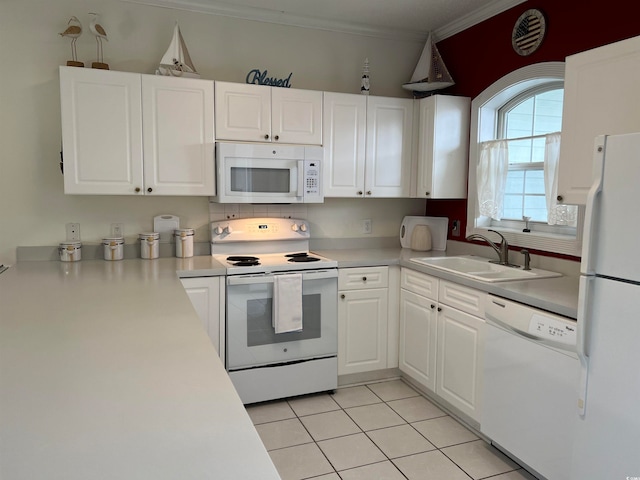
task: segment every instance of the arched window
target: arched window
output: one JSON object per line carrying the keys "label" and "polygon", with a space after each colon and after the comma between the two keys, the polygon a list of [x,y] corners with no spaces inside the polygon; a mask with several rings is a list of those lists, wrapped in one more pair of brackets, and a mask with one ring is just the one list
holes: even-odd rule
{"label": "arched window", "polygon": [[562,122],[564,62],[549,62],[525,67],[500,79],[479,95],[472,103],[468,212],[467,233],[484,233],[490,228],[499,231],[514,245],[573,255],[579,255],[580,236],[578,230],[579,209],[572,206],[557,206],[555,202],[557,183],[556,175]]}

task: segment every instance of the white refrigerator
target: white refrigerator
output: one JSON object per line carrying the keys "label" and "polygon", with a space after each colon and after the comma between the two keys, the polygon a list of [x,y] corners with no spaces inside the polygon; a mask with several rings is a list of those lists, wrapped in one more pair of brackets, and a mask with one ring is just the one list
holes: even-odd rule
{"label": "white refrigerator", "polygon": [[578,352],[581,363],[581,382],[576,413],[578,417],[572,463],[572,480],[598,480],[640,478],[640,133],[614,136],[603,136],[596,139],[593,179],[586,206],[578,314]]}

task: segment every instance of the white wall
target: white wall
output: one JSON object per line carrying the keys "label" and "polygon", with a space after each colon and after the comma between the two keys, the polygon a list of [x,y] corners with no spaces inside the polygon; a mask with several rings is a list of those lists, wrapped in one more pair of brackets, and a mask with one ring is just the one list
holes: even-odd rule
{"label": "white wall", "polygon": [[[292,87],[355,93],[359,91],[362,63],[367,56],[371,66],[371,92],[376,95],[408,96],[400,87],[410,76],[423,45],[413,43],[277,25],[133,4],[114,0],[0,0],[0,121],[0,263],[14,262],[16,246],[55,245],[65,239],[65,223],[80,222],[83,243],[97,243],[108,234],[111,222],[123,222],[127,242],[133,242],[138,232],[151,230],[153,216],[167,213],[181,216],[183,226],[196,227],[196,241],[208,240],[208,199],[203,197],[153,197],[73,196],[63,194],[63,180],[58,167],[61,137],[58,68],[71,58],[69,40],[58,35],[66,26],[67,20],[74,14],[83,23],[84,33],[77,42],[78,57],[88,65],[95,60],[96,43],[89,31],[89,12],[99,12],[110,40],[104,44],[105,60],[113,70],[152,73],[167,47],[177,19],[194,63],[203,78],[242,82],[251,68],[267,69],[275,76],[284,77],[293,72]],[[379,204],[347,201],[343,206],[334,202],[313,212],[323,235],[354,236],[355,230],[347,219],[353,211],[357,218],[377,218],[373,232],[380,237],[398,233],[380,215]],[[393,208],[381,210],[392,217],[404,215]],[[401,207],[416,208],[412,202],[392,203]],[[335,223],[336,213],[345,219]]]}

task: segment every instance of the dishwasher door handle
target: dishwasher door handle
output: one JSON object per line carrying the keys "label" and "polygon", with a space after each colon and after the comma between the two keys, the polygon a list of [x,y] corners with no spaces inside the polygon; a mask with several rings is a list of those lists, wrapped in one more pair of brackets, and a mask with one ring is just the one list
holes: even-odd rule
{"label": "dishwasher door handle", "polygon": [[[545,343],[545,341],[536,336],[529,333],[521,330],[505,322],[490,314],[486,314],[486,319],[500,327],[509,331],[516,334],[537,342],[541,343]],[[498,303],[494,302],[498,305]]]}

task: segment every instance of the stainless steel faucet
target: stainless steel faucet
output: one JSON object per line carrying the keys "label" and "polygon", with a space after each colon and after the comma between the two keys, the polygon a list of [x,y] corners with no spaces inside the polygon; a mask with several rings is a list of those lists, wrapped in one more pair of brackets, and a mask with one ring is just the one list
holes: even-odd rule
{"label": "stainless steel faucet", "polygon": [[497,245],[492,241],[488,238],[480,234],[473,234],[466,237],[467,241],[468,240],[480,239],[484,241],[495,250],[498,255],[499,259],[496,261],[490,261],[493,263],[497,263],[501,265],[517,268],[521,267],[519,265],[511,264],[508,257],[509,255],[509,248],[508,243],[504,236],[500,233],[494,230],[489,229],[488,231],[498,234],[501,238],[501,242]]}

